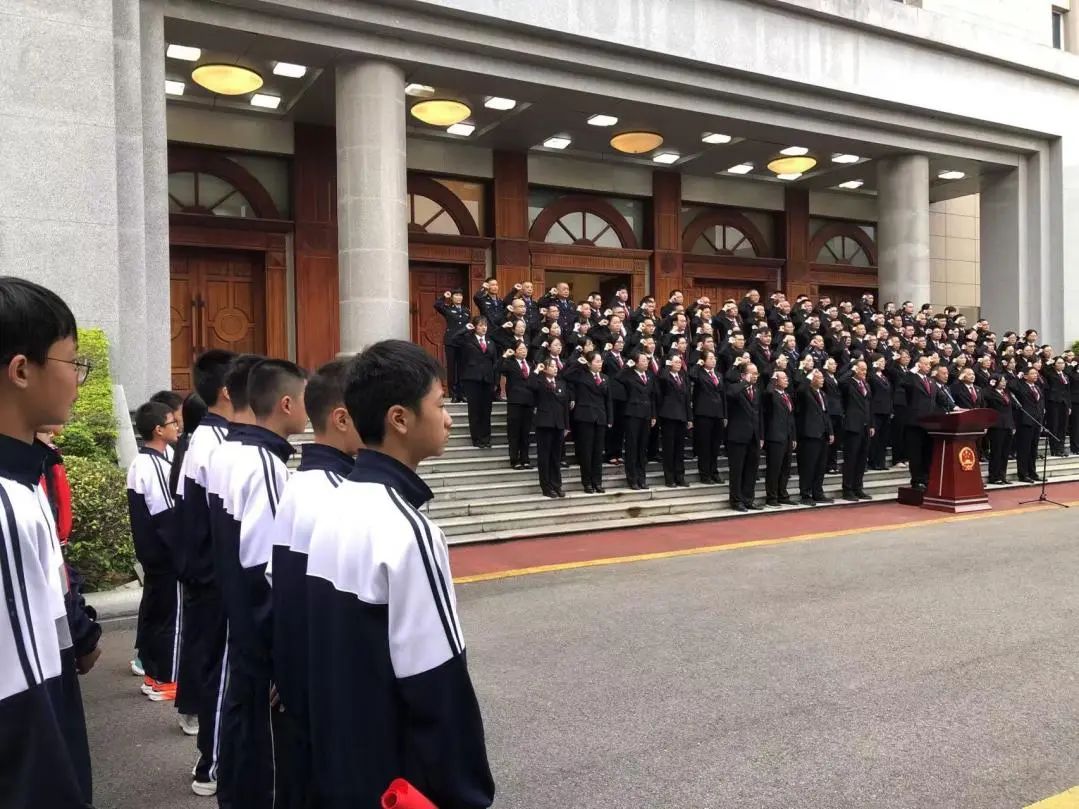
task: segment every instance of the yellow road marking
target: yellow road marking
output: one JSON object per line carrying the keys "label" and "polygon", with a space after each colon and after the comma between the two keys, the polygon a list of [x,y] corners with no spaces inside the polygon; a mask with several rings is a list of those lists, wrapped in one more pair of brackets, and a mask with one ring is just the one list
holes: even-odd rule
{"label": "yellow road marking", "polygon": [[[461,584],[489,581],[552,572],[706,554],[739,549],[794,543],[897,530],[949,523],[1025,514],[1045,510],[1040,504],[1001,512],[987,511],[933,518],[904,523],[803,534],[786,537],[755,540],[692,548],[542,565],[456,577],[453,582]],[[1072,804],[1062,804],[1049,809],[1062,809]],[[1078,506],[1079,501],[1072,501],[1065,505]],[[1074,805],[1079,809],[1079,802]]]}
{"label": "yellow road marking", "polygon": [[1024,809],[1079,809],[1079,785],[1066,791],[1029,805]]}

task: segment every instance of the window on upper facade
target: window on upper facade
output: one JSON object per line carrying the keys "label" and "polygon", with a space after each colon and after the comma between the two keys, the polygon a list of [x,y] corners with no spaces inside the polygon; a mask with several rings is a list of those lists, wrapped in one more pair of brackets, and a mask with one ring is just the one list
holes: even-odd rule
{"label": "window on upper facade", "polygon": [[697,254],[710,254],[726,256],[755,257],[759,255],[745,232],[736,227],[728,225],[714,225],[706,229],[697,240],[693,247],[693,252]]}
{"label": "window on upper facade", "polygon": [[1054,9],[1052,13],[1052,46],[1057,49],[1062,49],[1065,47],[1064,38],[1064,11]]}
{"label": "window on upper facade", "polygon": [[853,238],[846,236],[834,236],[826,242],[817,255],[815,262],[825,264],[840,264],[861,267],[871,266],[868,256],[862,246]]}
{"label": "window on upper facade", "polygon": [[460,229],[452,217],[443,206],[431,198],[417,194],[408,194],[408,201],[410,214],[409,225],[409,230],[442,235],[460,235]]}
{"label": "window on upper facade", "polygon": [[220,216],[247,218],[256,216],[255,211],[245,196],[236,188],[228,182],[214,175],[201,172],[176,172],[168,176],[168,192],[170,212],[210,214]]}

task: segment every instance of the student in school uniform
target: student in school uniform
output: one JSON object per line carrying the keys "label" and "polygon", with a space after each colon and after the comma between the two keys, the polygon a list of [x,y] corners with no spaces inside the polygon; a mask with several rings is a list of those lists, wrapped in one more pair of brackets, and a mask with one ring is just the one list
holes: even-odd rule
{"label": "student in school uniform", "polygon": [[468,407],[469,430],[473,446],[480,448],[491,448],[491,415],[495,377],[495,367],[498,360],[498,351],[494,342],[488,336],[488,320],[483,316],[477,316],[469,326],[467,336],[463,338],[461,345],[461,379]]}
{"label": "student in school uniform", "polygon": [[[219,707],[224,698],[227,670],[224,664],[225,622],[214,570],[206,489],[211,454],[225,439],[235,415],[232,398],[226,381],[236,355],[228,351],[213,349],[199,356],[193,367],[193,383],[208,410],[192,434],[184,455],[176,491],[177,527],[180,532],[180,577],[183,588],[180,661],[175,702],[182,730],[189,735],[197,735],[199,756],[193,774],[192,791],[199,796],[214,796],[217,790]],[[237,388],[234,392],[238,404],[245,405],[246,391]]]}
{"label": "student in school uniform", "polygon": [[504,353],[499,372],[506,378],[507,418],[507,437],[510,467],[514,469],[528,469],[532,467],[529,457],[534,396],[529,381],[532,372],[527,360],[528,346],[522,340],[512,349]]}
{"label": "student in school uniform", "polygon": [[136,634],[136,647],[144,672],[144,692],[153,701],[175,700],[178,674],[182,588],[179,579],[179,555],[175,543],[178,535],[175,529],[175,497],[168,487],[171,466],[166,451],[177,443],[179,436],[179,424],[172,409],[160,402],[147,402],[136,411],[135,426],[144,444],[128,470],[127,483],[128,509],[136,557],[143,567],[143,587]]}
{"label": "student in school uniform", "polygon": [[572,421],[574,425],[574,437],[583,488],[586,493],[604,493],[602,482],[604,444],[608,428],[613,422],[613,406],[610,380],[602,374],[603,356],[594,351],[583,355],[566,369],[564,377],[571,385],[572,399]]}
{"label": "student in school uniform", "polygon": [[536,366],[529,383],[533,391],[535,410],[533,420],[537,438],[537,467],[542,494],[551,498],[566,496],[562,488],[561,471],[561,459],[566,436],[570,422],[570,391],[559,375],[559,370],[554,358],[549,358]]}
{"label": "student in school uniform", "polygon": [[302,445],[300,465],[285,487],[274,519],[272,556],[266,570],[272,592],[272,654],[274,683],[281,700],[282,708],[273,745],[284,748],[285,780],[289,784],[290,802],[277,804],[285,809],[305,809],[311,798],[310,767],[310,740],[307,727],[309,690],[308,657],[309,621],[306,584],[309,534],[323,502],[351,472],[362,443],[344,402],[345,386],[354,358],[334,360],[320,367],[310,379],[304,393],[304,405],[314,433],[314,441]]}
{"label": "student in school uniform", "polygon": [[717,357],[714,351],[704,349],[696,364],[691,367],[690,373],[693,383],[692,405],[694,429],[693,438],[700,480],[704,484],[719,484],[725,482],[718,470],[718,457],[724,434],[726,418],[726,398],[724,385],[716,370]]}
{"label": "student in school uniform", "polygon": [[686,431],[693,427],[691,404],[688,378],[684,372],[683,356],[673,355],[658,376],[659,392],[658,420],[661,426],[662,446],[662,456],[665,484],[668,488],[687,487],[684,465]]}
{"label": "student in school uniform", "polygon": [[324,809],[352,809],[378,806],[381,795],[394,778],[405,778],[439,808],[484,809],[492,804],[495,789],[487,758],[481,714],[466,664],[466,649],[457,612],[446,541],[440,529],[419,510],[433,495],[415,471],[422,459],[443,453],[453,421],[442,405],[441,367],[418,346],[402,341],[382,341],[367,348],[351,366],[345,395],[346,405],[365,447],[347,478],[323,499],[308,505],[316,514],[307,545],[309,708],[308,720],[312,768],[312,805]]}
{"label": "student in school uniform", "polygon": [[[89,809],[91,802],[78,771],[90,761],[75,763],[68,738],[72,725],[81,721],[81,714],[64,714],[65,702],[56,698],[66,690],[62,647],[70,647],[65,604],[64,566],[49,503],[40,483],[49,448],[34,439],[42,425],[65,423],[91,366],[79,357],[74,315],[56,294],[36,284],[15,277],[0,277],[0,468],[0,514],[5,528],[0,533],[0,603],[6,604],[0,615],[0,751],[1,802],[6,809],[39,809],[46,807]],[[97,657],[74,661],[77,672],[90,671]]]}
{"label": "student in school uniform", "polygon": [[221,713],[221,743],[218,799],[220,808],[272,809],[276,800],[287,806],[289,787],[275,767],[280,751],[274,747],[271,721],[279,721],[280,711],[270,711],[271,664],[271,594],[265,571],[271,555],[277,505],[288,478],[287,461],[294,450],[287,437],[304,431],[308,420],[303,400],[307,374],[288,360],[265,359],[254,364],[248,374],[246,392],[253,423],[238,424],[212,456],[207,489],[215,569],[227,621],[228,685]]}

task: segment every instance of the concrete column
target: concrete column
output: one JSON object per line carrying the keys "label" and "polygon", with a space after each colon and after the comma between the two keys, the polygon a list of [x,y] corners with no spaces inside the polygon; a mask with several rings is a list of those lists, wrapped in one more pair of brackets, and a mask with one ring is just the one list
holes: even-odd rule
{"label": "concrete column", "polygon": [[155,359],[146,365],[146,385],[150,392],[171,388],[171,368],[166,358],[171,357],[169,239],[167,184],[167,137],[166,126],[164,8],[164,0],[141,0],[141,89],[144,247],[144,264],[146,303],[146,356]]}
{"label": "concrete column", "polygon": [[878,161],[878,233],[879,297],[882,302],[894,301],[898,304],[910,299],[916,307],[931,300],[929,202],[929,161],[926,155],[904,155]]}
{"label": "concrete column", "polygon": [[409,268],[408,264],[404,73],[398,66],[376,60],[340,65],[336,68],[336,114],[341,354],[351,354],[382,338],[409,339]]}

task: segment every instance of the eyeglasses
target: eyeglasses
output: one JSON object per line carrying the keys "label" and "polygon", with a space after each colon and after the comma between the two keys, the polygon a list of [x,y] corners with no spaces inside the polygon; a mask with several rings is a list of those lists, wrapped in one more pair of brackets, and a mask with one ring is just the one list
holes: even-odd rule
{"label": "eyeglasses", "polygon": [[178,426],[179,422],[174,419],[167,421],[163,424],[159,426],[163,426],[161,427]]}
{"label": "eyeglasses", "polygon": [[68,360],[52,357],[47,357],[48,360],[60,362],[74,366],[76,370],[76,377],[78,386],[84,384],[88,377],[92,369],[92,364],[90,360],[85,358],[77,358],[74,360]]}

